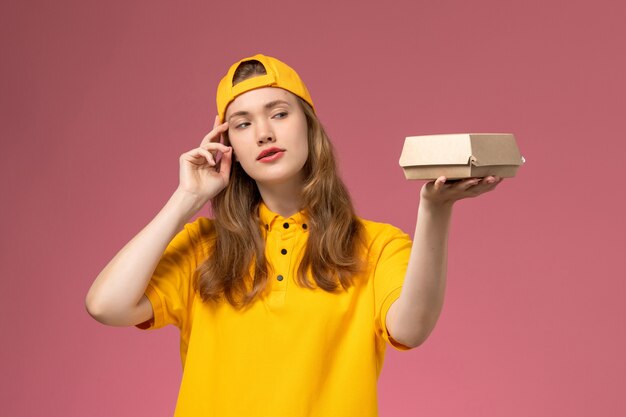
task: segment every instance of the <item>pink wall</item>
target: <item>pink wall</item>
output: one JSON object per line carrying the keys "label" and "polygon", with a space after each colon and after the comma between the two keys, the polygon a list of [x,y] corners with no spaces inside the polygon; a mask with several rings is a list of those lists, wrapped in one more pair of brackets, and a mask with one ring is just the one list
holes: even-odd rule
{"label": "pink wall", "polygon": [[101,2],[83,1],[4,2],[1,7],[2,148],[0,165],[3,196],[1,221],[1,415],[14,416],[171,416],[180,378],[176,328],[151,333],[101,326],[84,311],[83,299],[92,281],[108,260],[158,212],[178,183],[178,155],[196,146],[210,127],[215,113],[214,94],[218,80],[234,60],[258,52],[274,55],[294,66],[308,84],[321,117],[337,146],[343,174],[361,215],[413,231],[420,184],[405,181],[397,162],[405,135],[473,131],[514,132],[527,163],[517,178],[505,181],[494,193],[456,206],[450,246],[449,288],[443,315],[431,338],[420,348],[401,354],[390,349],[380,383],[380,416],[625,416],[626,340],[625,200],[624,187],[626,80],[624,4],[618,1],[390,1],[376,6],[344,1],[279,2]]}

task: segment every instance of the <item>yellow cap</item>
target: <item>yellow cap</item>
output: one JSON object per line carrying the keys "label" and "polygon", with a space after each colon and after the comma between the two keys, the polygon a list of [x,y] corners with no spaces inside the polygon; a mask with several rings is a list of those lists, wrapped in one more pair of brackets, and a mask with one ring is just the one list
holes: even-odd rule
{"label": "yellow cap", "polygon": [[[236,97],[248,91],[259,88],[266,87],[277,87],[289,91],[305,100],[314,108],[312,99],[305,85],[302,81],[297,73],[289,66],[275,58],[259,54],[251,57],[245,58],[234,64],[230,68],[227,74],[223,77],[218,86],[216,99],[219,117],[221,122],[224,122],[225,113],[228,106]],[[264,66],[267,74],[253,77],[240,82],[233,87],[233,78],[236,70],[240,64],[251,60],[257,60]]]}

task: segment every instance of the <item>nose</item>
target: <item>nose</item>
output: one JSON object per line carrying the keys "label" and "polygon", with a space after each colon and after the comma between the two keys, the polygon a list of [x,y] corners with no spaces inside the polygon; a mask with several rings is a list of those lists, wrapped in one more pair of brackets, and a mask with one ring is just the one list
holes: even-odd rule
{"label": "nose", "polygon": [[258,124],[257,141],[257,145],[262,145],[266,143],[273,142],[275,141],[275,136],[268,122]]}

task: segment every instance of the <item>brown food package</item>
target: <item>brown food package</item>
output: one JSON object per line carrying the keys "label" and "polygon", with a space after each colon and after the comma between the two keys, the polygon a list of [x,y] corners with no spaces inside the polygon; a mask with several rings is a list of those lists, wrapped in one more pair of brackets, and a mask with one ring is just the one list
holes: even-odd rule
{"label": "brown food package", "polygon": [[446,134],[406,137],[399,162],[407,179],[432,180],[444,175],[449,179],[458,179],[489,176],[514,177],[518,169],[525,161],[519,151],[513,134],[495,133],[470,133],[466,134]]}

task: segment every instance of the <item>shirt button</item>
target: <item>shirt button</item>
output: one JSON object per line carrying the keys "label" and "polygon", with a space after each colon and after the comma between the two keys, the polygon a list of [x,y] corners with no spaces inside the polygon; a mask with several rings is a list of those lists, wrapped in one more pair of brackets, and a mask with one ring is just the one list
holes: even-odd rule
{"label": "shirt button", "polygon": [[283,224],[283,227],[286,229],[290,228],[289,227],[289,222],[288,224],[287,222]]}
{"label": "shirt button", "polygon": [[281,249],[281,254],[286,255],[287,254],[287,250],[285,249]]}
{"label": "shirt button", "polygon": [[282,275],[278,275],[277,278],[278,281],[282,281],[283,280],[283,276]]}
{"label": "shirt button", "polygon": [[303,224],[302,227],[302,228],[306,230],[308,228],[307,224]]}

